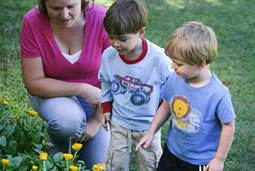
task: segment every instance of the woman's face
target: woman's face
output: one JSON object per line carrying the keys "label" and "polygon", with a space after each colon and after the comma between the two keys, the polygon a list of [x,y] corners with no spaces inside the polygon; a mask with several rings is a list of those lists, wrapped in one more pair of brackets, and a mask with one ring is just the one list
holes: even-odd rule
{"label": "woman's face", "polygon": [[49,16],[52,23],[53,24],[60,26],[60,27],[69,28],[77,21],[81,14],[81,0],[46,0],[45,4],[47,9],[48,15]]}

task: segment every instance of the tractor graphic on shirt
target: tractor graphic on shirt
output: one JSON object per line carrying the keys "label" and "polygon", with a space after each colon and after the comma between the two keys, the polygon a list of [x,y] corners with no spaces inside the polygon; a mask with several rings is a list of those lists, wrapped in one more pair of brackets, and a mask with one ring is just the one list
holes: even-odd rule
{"label": "tractor graphic on shirt", "polygon": [[145,84],[144,85],[140,79],[139,79],[128,76],[122,77],[118,75],[114,75],[115,79],[112,81],[111,86],[111,87],[113,94],[117,95],[120,94],[131,93],[131,95],[130,100],[132,104],[140,106],[146,103],[150,100],[150,95],[153,90],[153,86]]}

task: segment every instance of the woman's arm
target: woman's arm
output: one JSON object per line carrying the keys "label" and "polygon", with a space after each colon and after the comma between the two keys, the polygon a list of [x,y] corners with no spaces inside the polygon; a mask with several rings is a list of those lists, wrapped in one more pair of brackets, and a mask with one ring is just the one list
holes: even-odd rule
{"label": "woman's arm", "polygon": [[55,79],[47,78],[45,76],[42,62],[41,57],[33,58],[26,58],[22,57],[22,65],[23,77],[25,86],[27,89],[32,95],[46,97],[68,96],[79,96],[84,97],[89,104],[96,104],[100,103],[101,97],[101,90],[98,88],[88,84],[84,83],[75,83],[67,82]]}

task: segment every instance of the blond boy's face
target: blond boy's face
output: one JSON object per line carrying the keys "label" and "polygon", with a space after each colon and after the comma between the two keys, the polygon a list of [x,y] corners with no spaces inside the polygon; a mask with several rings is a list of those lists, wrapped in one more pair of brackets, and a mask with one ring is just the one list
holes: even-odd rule
{"label": "blond boy's face", "polygon": [[199,67],[198,65],[191,65],[182,61],[174,59],[172,59],[172,63],[171,67],[181,79],[185,79],[183,78],[190,79],[196,77],[199,73],[200,72]]}

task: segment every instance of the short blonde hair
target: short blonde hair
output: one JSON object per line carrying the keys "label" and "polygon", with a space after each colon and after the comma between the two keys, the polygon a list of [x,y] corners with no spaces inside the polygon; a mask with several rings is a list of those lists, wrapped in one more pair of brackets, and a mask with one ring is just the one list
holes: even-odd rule
{"label": "short blonde hair", "polygon": [[204,61],[208,64],[214,60],[217,55],[217,47],[218,47],[215,33],[214,32],[210,27],[206,26],[201,23],[194,21],[190,21],[192,22],[187,22],[185,23],[175,30],[169,38],[165,46],[165,51],[166,53],[170,58],[182,61],[191,65],[195,65],[200,64]]}

